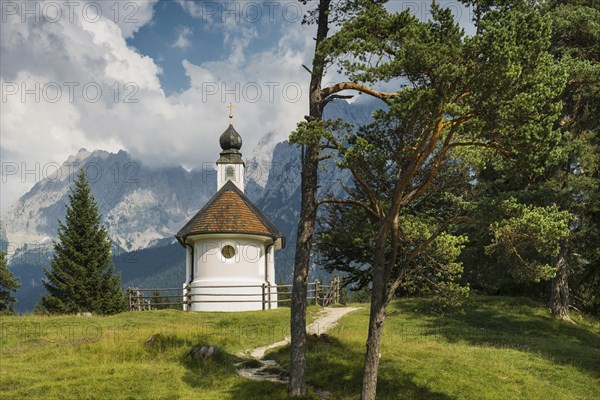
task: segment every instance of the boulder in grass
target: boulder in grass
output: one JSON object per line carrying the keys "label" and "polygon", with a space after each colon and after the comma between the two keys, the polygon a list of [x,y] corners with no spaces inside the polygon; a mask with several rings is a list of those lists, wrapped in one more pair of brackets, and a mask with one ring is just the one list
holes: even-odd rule
{"label": "boulder in grass", "polygon": [[206,360],[212,358],[218,354],[220,350],[217,346],[211,345],[202,345],[204,346],[194,347],[186,354],[186,358],[193,360]]}

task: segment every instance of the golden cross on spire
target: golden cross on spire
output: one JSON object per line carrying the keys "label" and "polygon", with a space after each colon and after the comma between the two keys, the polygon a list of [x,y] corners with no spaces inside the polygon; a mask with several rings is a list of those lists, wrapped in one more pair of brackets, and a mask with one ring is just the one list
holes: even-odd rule
{"label": "golden cross on spire", "polygon": [[235,106],[231,103],[228,103],[230,104],[226,107],[229,108],[229,119],[230,125],[232,125],[232,121],[233,117],[232,111]]}

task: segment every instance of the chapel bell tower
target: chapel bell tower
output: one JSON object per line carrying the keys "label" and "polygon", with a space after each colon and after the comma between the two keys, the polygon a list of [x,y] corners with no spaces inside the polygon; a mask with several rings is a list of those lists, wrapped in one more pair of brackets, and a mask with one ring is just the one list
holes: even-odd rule
{"label": "chapel bell tower", "polygon": [[275,269],[275,251],[285,247],[285,236],[244,193],[244,164],[240,151],[243,142],[240,135],[233,127],[230,103],[229,126],[219,138],[222,151],[217,162],[217,191],[206,203],[175,235],[176,239],[185,249],[186,254],[185,271],[185,280],[183,284],[184,310],[199,311],[242,311],[274,309],[278,308],[278,296]]}
{"label": "chapel bell tower", "polygon": [[229,106],[230,111],[229,116],[229,126],[221,135],[219,140],[222,151],[220,157],[217,161],[217,191],[220,190],[227,181],[232,181],[243,193],[244,189],[244,171],[245,165],[242,159],[240,150],[242,145],[242,140],[240,135],[234,128],[232,122],[233,118],[232,111],[233,106],[231,103]]}

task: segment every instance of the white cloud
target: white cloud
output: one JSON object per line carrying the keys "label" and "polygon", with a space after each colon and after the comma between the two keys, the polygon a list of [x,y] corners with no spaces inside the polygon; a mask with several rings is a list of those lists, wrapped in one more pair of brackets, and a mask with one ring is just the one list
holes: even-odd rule
{"label": "white cloud", "polygon": [[[16,165],[18,171],[4,169],[0,205],[3,211],[37,181],[44,178],[44,166],[62,162],[80,148],[113,150],[125,149],[144,162],[153,165],[183,164],[192,168],[214,163],[219,154],[218,137],[227,126],[228,102],[238,103],[234,111],[234,123],[244,140],[243,152],[247,155],[264,134],[273,131],[282,141],[307,112],[308,73],[300,66],[308,63],[313,44],[310,27],[290,23],[275,47],[265,51],[251,52],[247,48],[257,37],[257,28],[252,25],[226,24],[226,53],[223,59],[196,64],[184,60],[183,65],[191,83],[189,89],[166,97],[157,76],[162,72],[154,60],[127,46],[125,39],[136,33],[144,24],[151,23],[153,3],[139,2],[135,22],[125,22],[123,8],[118,21],[108,17],[112,2],[96,2],[103,5],[103,17],[94,23],[76,12],[72,22],[65,18],[53,23],[29,19],[23,24],[19,15],[2,24],[0,35],[2,102],[0,150],[3,164],[12,168]],[[23,95],[22,88],[35,92]]]}
{"label": "white cloud", "polygon": [[176,40],[172,45],[172,47],[183,49],[188,48],[191,44],[190,38],[192,37],[193,33],[192,28],[185,26],[181,26],[177,28],[177,32],[178,36]]}
{"label": "white cloud", "polygon": [[[138,0],[122,2],[103,1],[93,0],[86,0],[86,2],[91,3],[95,6],[101,7],[104,19],[114,22],[120,29],[124,38],[130,38],[143,26],[151,22],[154,15],[154,6],[159,0]],[[84,3],[82,1],[81,10],[81,14],[83,14]],[[73,12],[79,12],[77,7]],[[93,10],[88,13],[92,14]],[[78,2],[74,2],[76,5]]]}
{"label": "white cloud", "polygon": [[207,6],[202,6],[202,4],[192,0],[177,0],[177,3],[187,12],[192,16],[198,18],[202,16],[202,12],[203,8]]}

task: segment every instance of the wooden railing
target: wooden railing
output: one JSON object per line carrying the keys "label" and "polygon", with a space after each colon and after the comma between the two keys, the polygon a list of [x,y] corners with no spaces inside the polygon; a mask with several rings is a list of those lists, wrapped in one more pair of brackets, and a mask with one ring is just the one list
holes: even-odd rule
{"label": "wooden railing", "polygon": [[[128,288],[129,310],[134,311],[154,310],[164,308],[180,308],[185,305],[184,309],[191,310],[192,303],[234,303],[261,302],[263,310],[271,308],[273,303],[284,305],[291,302],[292,285],[287,284],[271,285],[264,284],[258,285],[212,286],[200,286],[187,284],[181,288],[150,288],[146,289],[134,288]],[[323,284],[316,280],[308,284],[307,297],[309,304],[318,304],[328,306],[339,302],[340,280],[335,276],[329,284]],[[233,290],[221,293],[191,293],[192,289],[231,289]],[[241,288],[260,288],[260,293],[240,293],[234,291]],[[215,300],[194,300],[198,296],[207,297],[214,296]],[[226,297],[229,299],[219,299],[219,297]],[[247,298],[253,295],[254,299]],[[255,298],[260,296],[260,300]]]}
{"label": "wooden railing", "polygon": [[323,297],[319,299],[321,305],[325,306],[329,306],[333,304],[338,304],[340,297],[340,280],[338,277],[334,277],[331,281],[329,285],[320,285],[320,287],[323,291]]}

